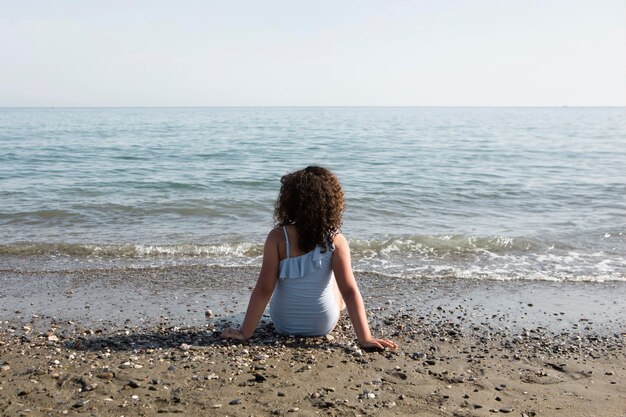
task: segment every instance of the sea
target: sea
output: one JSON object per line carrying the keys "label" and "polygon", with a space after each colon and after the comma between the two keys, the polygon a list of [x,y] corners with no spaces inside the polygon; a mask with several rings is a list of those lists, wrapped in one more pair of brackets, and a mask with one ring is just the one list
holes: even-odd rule
{"label": "sea", "polygon": [[0,108],[0,272],[146,268],[182,265],[216,265],[234,268],[260,266],[264,238],[274,226],[273,210],[283,174],[314,164],[334,170],[344,187],[347,203],[342,231],[350,243],[354,271],[408,279],[537,280],[564,282],[626,281],[626,109],[621,107],[467,107],[214,107],[206,108]]}

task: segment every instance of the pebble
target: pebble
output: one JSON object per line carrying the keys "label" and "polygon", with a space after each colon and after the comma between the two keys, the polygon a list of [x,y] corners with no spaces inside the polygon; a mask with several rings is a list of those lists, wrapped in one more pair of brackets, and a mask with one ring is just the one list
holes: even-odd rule
{"label": "pebble", "polygon": [[510,413],[514,411],[515,410],[511,407],[504,407],[499,409],[499,411],[502,413]]}
{"label": "pebble", "polygon": [[132,388],[138,388],[140,387],[140,383],[137,381],[132,379],[128,381],[127,385],[131,387]]}
{"label": "pebble", "polygon": [[86,399],[86,400],[81,399],[72,405],[73,408],[81,408],[85,406],[91,400]]}
{"label": "pebble", "polygon": [[416,360],[418,359],[422,359],[426,357],[426,354],[423,352],[414,352],[410,355],[411,357],[411,358]]}
{"label": "pebble", "polygon": [[239,399],[234,399],[229,402],[230,405],[239,405],[241,404],[241,400]]}
{"label": "pebble", "polygon": [[208,308],[205,312],[205,318],[209,319],[209,318],[213,317],[213,312],[209,309]]}
{"label": "pebble", "polygon": [[288,411],[289,412],[296,412],[300,410],[298,407],[291,407],[293,408],[289,408]]}

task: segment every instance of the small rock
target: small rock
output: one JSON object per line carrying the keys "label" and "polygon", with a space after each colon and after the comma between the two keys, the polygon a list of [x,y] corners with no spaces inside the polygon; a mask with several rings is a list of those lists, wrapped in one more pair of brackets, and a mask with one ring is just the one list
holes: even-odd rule
{"label": "small rock", "polygon": [[510,413],[514,411],[513,407],[504,407],[499,409],[499,411],[502,413]]}
{"label": "small rock", "polygon": [[285,395],[285,392],[283,391],[278,391],[277,394],[277,396],[282,397],[286,396]]}
{"label": "small rock", "polygon": [[223,407],[222,406],[222,404],[213,404],[212,407],[213,408],[215,409]]}
{"label": "small rock", "polygon": [[230,405],[239,405],[241,404],[241,400],[239,399],[234,399],[229,402]]}
{"label": "small rock", "polygon": [[103,372],[96,374],[96,377],[100,379],[109,380],[113,378],[114,378],[114,376],[113,372],[107,371],[105,372]]}
{"label": "small rock", "polygon": [[128,381],[127,385],[132,388],[138,388],[140,387],[140,383],[137,381],[132,379]]}
{"label": "small rock", "polygon": [[261,374],[254,374],[254,378],[256,382],[263,382],[267,380],[267,379],[268,378]]}
{"label": "small rock", "polygon": [[205,318],[209,319],[210,318],[213,316],[213,312],[209,309],[208,308],[205,312]]}
{"label": "small rock", "polygon": [[289,408],[288,411],[289,412],[296,412],[300,410],[298,407],[291,407],[293,408]]}
{"label": "small rock", "polygon": [[425,358],[426,356],[427,355],[423,352],[413,352],[410,356],[411,358],[416,360]]}
{"label": "small rock", "polygon": [[73,408],[81,408],[85,406],[90,400],[86,400],[81,399],[72,405]]}
{"label": "small rock", "polygon": [[54,334],[50,335],[49,335],[47,339],[48,339],[48,341],[56,342],[60,340],[59,339],[58,336],[54,335]]}

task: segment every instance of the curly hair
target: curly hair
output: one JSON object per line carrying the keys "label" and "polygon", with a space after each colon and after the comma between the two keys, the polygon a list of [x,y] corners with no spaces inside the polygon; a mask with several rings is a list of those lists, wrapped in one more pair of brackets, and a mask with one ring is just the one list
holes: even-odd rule
{"label": "curly hair", "polygon": [[345,207],[344,193],[338,179],[332,172],[325,168],[317,166],[308,166],[307,168],[284,175],[281,179],[281,189],[275,205],[274,218],[277,226],[294,225],[297,231],[299,248],[304,252],[312,251],[318,243],[325,250],[328,241],[338,233],[342,224],[342,218]]}

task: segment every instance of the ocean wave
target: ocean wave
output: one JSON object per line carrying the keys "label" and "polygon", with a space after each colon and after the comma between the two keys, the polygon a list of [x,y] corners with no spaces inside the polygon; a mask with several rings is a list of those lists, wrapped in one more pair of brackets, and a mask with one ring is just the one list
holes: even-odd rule
{"label": "ocean wave", "polygon": [[547,242],[529,238],[517,238],[497,236],[488,236],[484,237],[460,235],[438,235],[434,236],[414,236],[392,237],[384,239],[372,239],[368,240],[354,239],[350,241],[351,251],[365,257],[396,254],[408,254],[439,257],[461,257],[483,251],[495,253],[518,252],[530,252],[543,250],[547,248],[572,248],[568,244],[557,242]]}
{"label": "ocean wave", "polygon": [[[406,258],[466,260],[473,257],[487,255],[495,257],[527,255],[548,256],[541,261],[548,260],[550,255],[557,253],[575,253],[584,249],[575,247],[572,243],[523,237],[447,235],[419,235],[415,236],[392,236],[379,239],[349,239],[353,259],[377,259]],[[115,244],[47,242],[18,242],[0,245],[0,255],[18,255],[22,256],[54,254],[61,255],[86,256],[156,257],[167,256],[193,257],[208,255],[258,256],[262,254],[263,242],[229,241],[221,238],[222,243],[196,243],[190,242],[166,244],[133,243]],[[622,232],[600,236],[601,240],[612,239],[624,240]]]}
{"label": "ocean wave", "polygon": [[250,243],[228,244],[196,244],[192,243],[182,244],[160,245],[134,244],[111,245],[103,244],[48,243],[32,243],[26,242],[7,245],[0,245],[0,256],[9,255],[26,257],[31,256],[76,256],[80,257],[141,258],[164,257],[176,258],[216,256],[237,257],[256,257],[262,254],[262,245]]}
{"label": "ocean wave", "polygon": [[[591,250],[553,241],[528,238],[480,237],[453,235],[435,236],[406,236],[367,240],[354,239],[350,241],[353,265],[356,271],[409,278],[423,277],[440,278],[515,280],[571,281],[601,282],[606,281],[626,281],[626,256],[620,251]],[[226,266],[260,266],[264,244],[259,242],[231,241],[219,243],[136,244],[96,244],[19,242],[0,246],[0,270],[18,269],[93,268],[97,263],[109,267],[125,267],[200,264]]]}

